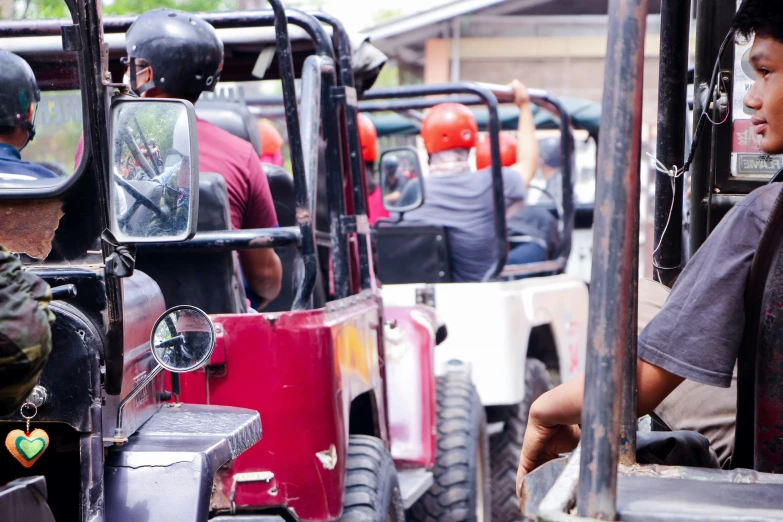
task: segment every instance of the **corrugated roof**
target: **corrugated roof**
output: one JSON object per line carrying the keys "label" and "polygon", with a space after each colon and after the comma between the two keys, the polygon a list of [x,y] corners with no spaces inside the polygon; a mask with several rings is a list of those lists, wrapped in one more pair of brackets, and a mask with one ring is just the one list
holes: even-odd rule
{"label": "corrugated roof", "polygon": [[385,39],[461,16],[504,4],[513,5],[513,9],[532,7],[550,2],[554,0],[457,0],[422,11],[390,20],[381,24],[364,29],[362,33],[368,35],[371,40]]}

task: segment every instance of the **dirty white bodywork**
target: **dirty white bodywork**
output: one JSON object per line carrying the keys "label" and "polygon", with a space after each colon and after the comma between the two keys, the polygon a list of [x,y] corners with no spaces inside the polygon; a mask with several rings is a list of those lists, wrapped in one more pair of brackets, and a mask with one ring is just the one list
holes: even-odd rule
{"label": "dirty white bodywork", "polygon": [[560,275],[504,282],[384,285],[382,289],[383,300],[386,305],[408,306],[416,304],[417,289],[432,288],[434,292],[434,304],[440,321],[448,326],[448,338],[435,349],[435,369],[438,374],[444,373],[448,361],[457,359],[467,364],[484,406],[518,404],[524,398],[525,382],[525,364],[531,331],[536,326],[549,325],[555,345],[561,380],[565,382],[584,370],[588,307],[588,290],[582,278],[566,275]]}

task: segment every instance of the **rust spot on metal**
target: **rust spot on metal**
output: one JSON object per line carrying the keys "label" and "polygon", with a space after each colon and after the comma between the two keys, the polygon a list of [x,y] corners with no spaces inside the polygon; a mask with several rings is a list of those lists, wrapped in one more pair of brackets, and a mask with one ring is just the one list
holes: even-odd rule
{"label": "rust spot on metal", "polygon": [[44,259],[50,253],[55,232],[63,215],[61,199],[54,200],[8,201],[0,201],[0,243],[13,252],[24,253],[36,259]]}

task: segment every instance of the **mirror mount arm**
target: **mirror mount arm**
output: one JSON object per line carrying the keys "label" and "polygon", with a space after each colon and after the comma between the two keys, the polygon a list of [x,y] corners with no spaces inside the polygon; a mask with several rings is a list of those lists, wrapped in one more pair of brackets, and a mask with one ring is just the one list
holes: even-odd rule
{"label": "mirror mount arm", "polygon": [[112,250],[111,254],[104,260],[105,272],[107,276],[122,278],[132,276],[135,268],[136,256],[136,247],[127,245],[121,245],[112,232],[108,228],[101,234],[101,240],[110,246]]}
{"label": "mirror mount arm", "polygon": [[137,396],[139,392],[147,386],[164,369],[162,365],[158,364],[121,402],[119,405],[117,415],[117,422],[115,430],[114,442],[119,443],[126,440],[122,435],[122,429],[123,415],[125,406]]}

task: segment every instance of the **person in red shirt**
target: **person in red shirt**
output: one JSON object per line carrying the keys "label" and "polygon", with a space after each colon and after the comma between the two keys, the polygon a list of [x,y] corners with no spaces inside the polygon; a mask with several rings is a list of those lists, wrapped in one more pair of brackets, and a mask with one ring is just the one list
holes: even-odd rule
{"label": "person in red shirt", "polygon": [[368,205],[367,210],[369,223],[373,224],[380,219],[390,217],[389,212],[384,208],[382,194],[375,169],[375,163],[378,158],[378,151],[377,132],[371,120],[365,115],[360,113],[358,117],[359,134],[362,151],[362,158],[365,164],[367,178],[368,196]]}
{"label": "person in red shirt", "polygon": [[[195,104],[202,92],[212,91],[220,78],[223,65],[223,45],[214,28],[207,22],[192,14],[170,9],[155,9],[140,15],[126,33],[128,75],[127,82],[133,91],[143,97],[185,99]],[[200,172],[217,172],[225,178],[229,197],[232,227],[236,230],[277,227],[277,219],[267,179],[258,156],[251,144],[203,120],[197,120]],[[280,260],[272,248],[240,251],[239,260],[248,289],[259,297],[259,307],[263,307],[277,296],[281,288],[282,270]]]}

